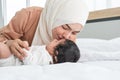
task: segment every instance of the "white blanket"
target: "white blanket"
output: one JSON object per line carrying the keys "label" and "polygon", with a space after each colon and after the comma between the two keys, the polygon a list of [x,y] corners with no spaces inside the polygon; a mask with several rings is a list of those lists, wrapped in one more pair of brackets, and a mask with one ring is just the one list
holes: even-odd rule
{"label": "white blanket", "polygon": [[[87,62],[89,63],[66,63],[53,65],[41,66],[26,66],[10,67],[1,67],[0,70],[0,80],[120,80],[120,62],[100,62],[102,63],[96,62],[91,63]],[[104,64],[106,64],[109,63],[108,65],[104,66]],[[108,67],[111,66],[112,68]],[[119,71],[118,69],[119,67]]]}

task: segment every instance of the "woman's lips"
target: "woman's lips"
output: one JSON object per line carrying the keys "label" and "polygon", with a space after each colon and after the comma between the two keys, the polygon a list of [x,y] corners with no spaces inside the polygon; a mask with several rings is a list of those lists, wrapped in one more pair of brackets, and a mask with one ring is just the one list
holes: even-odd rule
{"label": "woman's lips", "polygon": [[58,41],[59,40],[62,38],[58,37]]}
{"label": "woman's lips", "polygon": [[56,36],[56,37],[59,41],[61,39],[59,35]]}
{"label": "woman's lips", "polygon": [[58,40],[60,40],[64,38],[62,36],[58,36]]}
{"label": "woman's lips", "polygon": [[57,34],[56,39],[59,40],[59,36]]}

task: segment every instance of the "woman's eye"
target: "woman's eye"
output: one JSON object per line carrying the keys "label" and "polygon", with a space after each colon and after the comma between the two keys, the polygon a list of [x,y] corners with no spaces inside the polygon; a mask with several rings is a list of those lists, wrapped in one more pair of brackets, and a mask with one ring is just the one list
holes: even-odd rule
{"label": "woman's eye", "polygon": [[78,34],[76,32],[72,32],[73,36],[74,35]]}

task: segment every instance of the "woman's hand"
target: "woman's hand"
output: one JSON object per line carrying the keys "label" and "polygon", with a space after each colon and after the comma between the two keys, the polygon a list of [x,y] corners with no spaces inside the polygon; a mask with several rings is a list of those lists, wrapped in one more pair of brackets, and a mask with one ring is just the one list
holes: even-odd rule
{"label": "woman's hand", "polygon": [[23,60],[26,55],[27,57],[27,55],[23,49],[24,48],[28,50],[29,50],[29,45],[27,41],[21,41],[20,39],[17,39],[13,40],[8,40],[6,43],[10,49],[13,54],[21,60]]}

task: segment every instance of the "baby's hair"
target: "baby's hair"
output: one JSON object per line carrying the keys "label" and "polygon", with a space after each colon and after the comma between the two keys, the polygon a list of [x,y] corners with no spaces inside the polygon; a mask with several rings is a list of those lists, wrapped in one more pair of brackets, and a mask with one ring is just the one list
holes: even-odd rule
{"label": "baby's hair", "polygon": [[[77,62],[79,60],[80,56],[80,51],[78,47],[73,41],[66,39],[64,43],[65,44],[59,44],[56,48],[54,52],[57,54],[56,56],[57,58],[57,63],[70,62]],[[58,53],[56,53],[56,52],[57,52]]]}

